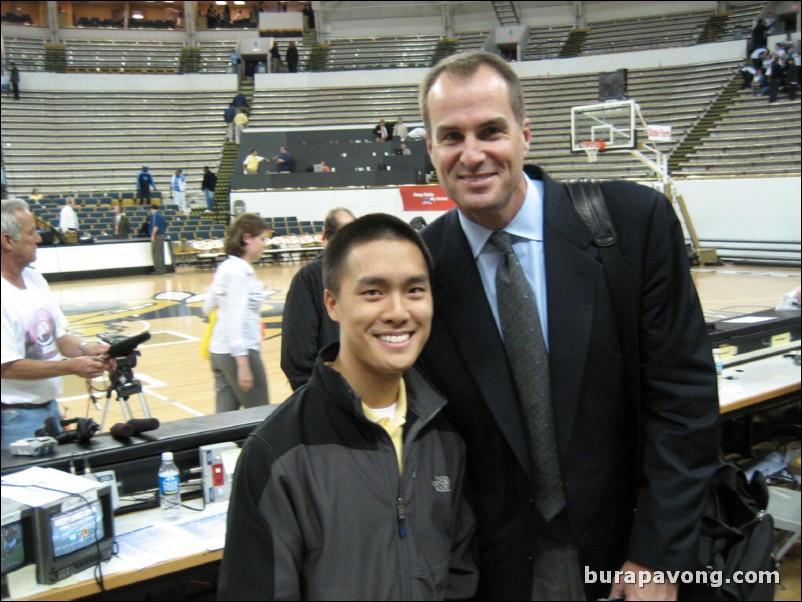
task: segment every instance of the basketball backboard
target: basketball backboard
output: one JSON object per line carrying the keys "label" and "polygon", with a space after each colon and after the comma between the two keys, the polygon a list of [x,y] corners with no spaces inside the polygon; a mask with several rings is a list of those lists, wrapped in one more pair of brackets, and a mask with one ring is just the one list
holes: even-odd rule
{"label": "basketball backboard", "polygon": [[636,148],[636,107],[635,100],[613,101],[597,104],[572,107],[571,112],[571,152],[582,152],[592,143],[602,151],[619,150],[631,150]]}

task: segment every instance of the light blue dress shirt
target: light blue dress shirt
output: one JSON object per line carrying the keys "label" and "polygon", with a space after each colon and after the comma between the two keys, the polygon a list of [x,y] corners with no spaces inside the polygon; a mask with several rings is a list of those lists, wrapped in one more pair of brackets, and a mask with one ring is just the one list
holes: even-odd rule
{"label": "light blue dress shirt", "polygon": [[[543,182],[539,180],[530,180],[525,174],[526,192],[524,202],[513,220],[503,229],[511,235],[512,245],[528,281],[535,294],[544,340],[548,349],[548,325],[544,241],[544,198]],[[497,248],[488,242],[493,231],[473,222],[459,212],[459,220],[472,251],[489,304],[499,332],[503,338],[497,307],[496,274],[501,255]]]}

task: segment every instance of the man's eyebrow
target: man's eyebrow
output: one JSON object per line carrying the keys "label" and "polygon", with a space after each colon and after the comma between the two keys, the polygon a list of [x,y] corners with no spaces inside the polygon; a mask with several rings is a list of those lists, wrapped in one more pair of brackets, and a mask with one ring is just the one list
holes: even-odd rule
{"label": "man's eyebrow", "polygon": [[[502,116],[498,116],[487,120],[479,124],[478,129],[483,129],[492,126],[502,126],[507,127],[509,124],[509,120]],[[460,129],[457,125],[453,125],[448,123],[437,125],[436,133],[446,132]]]}
{"label": "man's eyebrow", "polygon": [[[387,285],[391,282],[389,279],[379,276],[368,275],[357,279],[357,285]],[[409,277],[404,281],[404,285],[427,283],[429,279],[428,275],[424,273],[420,273]]]}

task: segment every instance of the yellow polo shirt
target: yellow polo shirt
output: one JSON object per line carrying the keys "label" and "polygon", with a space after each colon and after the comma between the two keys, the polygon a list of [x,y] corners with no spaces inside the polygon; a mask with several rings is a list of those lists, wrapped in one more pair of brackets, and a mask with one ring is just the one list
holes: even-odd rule
{"label": "yellow polo shirt", "polygon": [[390,436],[395,449],[400,473],[403,473],[403,427],[406,421],[407,405],[407,398],[403,377],[400,381],[398,399],[396,405],[395,415],[391,418],[383,417],[373,409],[362,403],[363,411],[367,419],[378,424],[384,428]]}

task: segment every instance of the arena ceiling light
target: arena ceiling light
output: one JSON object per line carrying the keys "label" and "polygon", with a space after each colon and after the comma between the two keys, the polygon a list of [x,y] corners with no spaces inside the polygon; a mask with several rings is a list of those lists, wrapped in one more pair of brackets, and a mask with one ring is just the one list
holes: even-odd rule
{"label": "arena ceiling light", "polygon": [[131,18],[139,20],[144,19],[144,13],[140,10],[133,10],[131,14]]}

